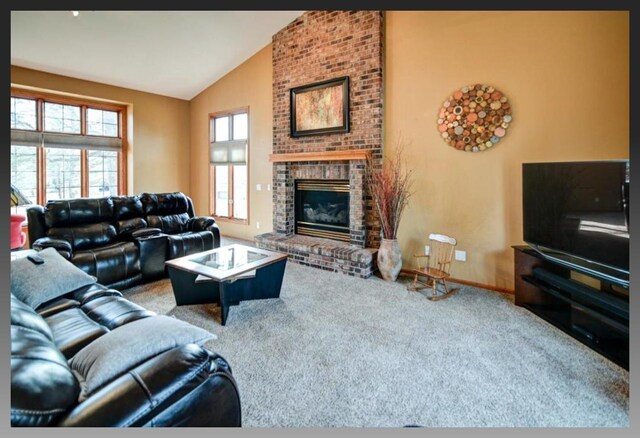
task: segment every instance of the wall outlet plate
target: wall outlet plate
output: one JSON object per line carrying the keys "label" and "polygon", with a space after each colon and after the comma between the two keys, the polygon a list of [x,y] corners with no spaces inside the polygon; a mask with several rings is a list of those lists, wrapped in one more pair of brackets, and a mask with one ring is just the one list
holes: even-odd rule
{"label": "wall outlet plate", "polygon": [[260,227],[260,223],[258,220],[256,223],[256,228],[259,229]]}
{"label": "wall outlet plate", "polygon": [[257,191],[261,191],[262,189],[262,188],[261,184],[256,184],[256,189]]}
{"label": "wall outlet plate", "polygon": [[466,261],[466,251],[455,250],[455,260],[462,261]]}
{"label": "wall outlet plate", "polygon": [[267,191],[271,191],[271,184],[267,184]]}

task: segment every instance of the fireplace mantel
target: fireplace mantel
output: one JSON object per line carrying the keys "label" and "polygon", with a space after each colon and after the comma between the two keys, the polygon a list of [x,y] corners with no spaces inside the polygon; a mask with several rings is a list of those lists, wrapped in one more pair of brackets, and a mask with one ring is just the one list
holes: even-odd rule
{"label": "fireplace mantel", "polygon": [[369,149],[363,149],[359,150],[329,151],[294,153],[290,153],[270,154],[269,160],[274,163],[281,162],[321,161],[361,160],[366,160],[370,156],[372,151]]}

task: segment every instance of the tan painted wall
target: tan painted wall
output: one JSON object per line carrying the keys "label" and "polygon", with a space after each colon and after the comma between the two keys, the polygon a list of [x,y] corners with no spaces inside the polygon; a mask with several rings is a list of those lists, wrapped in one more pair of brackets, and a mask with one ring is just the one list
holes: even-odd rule
{"label": "tan painted wall", "polygon": [[11,83],[89,97],[105,99],[129,104],[129,125],[132,129],[132,135],[129,139],[128,174],[129,193],[176,191],[182,191],[190,195],[189,186],[189,105],[188,101],[58,75],[12,66],[11,71]]}
{"label": "tan painted wall", "polygon": [[[385,128],[385,148],[388,155],[400,133],[410,144],[406,149],[415,172],[415,193],[400,225],[399,236],[406,268],[411,266],[413,252],[422,249],[429,232],[445,233],[457,237],[459,249],[467,251],[467,262],[453,262],[452,275],[458,278],[500,287],[513,288],[513,259],[511,245],[522,243],[521,162],[561,161],[629,158],[629,71],[628,12],[425,12],[390,12],[386,13]],[[454,91],[464,85],[478,82],[491,84],[505,93],[511,101],[514,118],[505,138],[495,148],[479,153],[461,152],[450,147],[441,139],[436,128],[437,115],[443,101]]]}
{"label": "tan painted wall", "polygon": [[[209,207],[210,186],[209,179],[209,114],[249,106],[249,225],[217,221],[224,235],[251,240],[257,234],[272,231],[272,192],[267,190],[267,185],[272,183],[272,165],[267,159],[272,150],[272,66],[271,43],[237,68],[196,96],[191,102],[191,157],[190,172],[192,193],[198,214],[210,214]],[[262,184],[262,191],[256,191],[256,184]],[[256,222],[260,222],[260,229],[256,228]]]}

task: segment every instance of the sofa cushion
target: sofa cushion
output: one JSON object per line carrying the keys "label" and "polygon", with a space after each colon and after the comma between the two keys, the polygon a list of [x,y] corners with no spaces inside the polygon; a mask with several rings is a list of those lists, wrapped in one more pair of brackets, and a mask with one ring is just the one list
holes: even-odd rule
{"label": "sofa cushion", "polygon": [[71,308],[79,307],[81,303],[76,300],[68,298],[65,296],[63,296],[47,302],[42,304],[38,309],[37,313],[44,318]]}
{"label": "sofa cushion", "polygon": [[11,329],[11,425],[16,426],[45,426],[54,424],[60,416],[77,403],[78,396],[80,392],[80,385],[68,365],[66,359],[58,350],[50,339],[39,331],[12,324]]}
{"label": "sofa cushion", "polygon": [[149,359],[161,353],[179,346],[192,343],[200,345],[211,339],[217,338],[214,334],[185,322],[163,315],[159,315],[151,317],[140,319],[121,326],[91,343],[77,353],[70,361],[70,365],[80,380],[82,389],[80,399],[82,401],[109,382]]}
{"label": "sofa cushion", "polygon": [[174,234],[188,231],[189,215],[186,213],[179,213],[181,214],[158,215],[153,215],[147,216],[147,222],[150,227],[155,228],[159,228],[163,233],[170,234]]}
{"label": "sofa cushion", "polygon": [[81,198],[66,200],[56,200],[48,201],[45,207],[45,223],[48,228],[55,227],[73,227],[78,225],[108,221],[113,220],[113,202],[108,196],[103,198]]}
{"label": "sofa cushion", "polygon": [[67,358],[73,357],[76,353],[96,339],[109,332],[107,328],[97,323],[90,318],[79,308],[75,307],[51,315],[45,318],[45,320],[53,332],[54,343],[63,355]]}
{"label": "sofa cushion", "polygon": [[136,218],[141,218],[143,215],[143,206],[142,202],[138,196],[112,196],[111,198],[113,202],[113,211],[114,219],[118,221]]}
{"label": "sofa cushion", "polygon": [[53,336],[49,327],[39,314],[37,314],[34,310],[18,299],[15,295],[11,294],[11,325],[19,326],[29,330],[33,330],[41,333],[50,340],[53,340]]}
{"label": "sofa cushion", "polygon": [[200,252],[214,248],[214,238],[212,232],[208,231],[192,231],[168,236],[168,258],[171,259]]}
{"label": "sofa cushion", "polygon": [[72,227],[56,227],[50,228],[47,232],[48,237],[52,238],[65,240],[71,243],[74,251],[94,248],[108,245],[116,241],[117,235],[115,227],[110,222],[100,222],[98,223],[77,225]]}
{"label": "sofa cushion", "polygon": [[133,242],[121,242],[112,245],[76,252],[73,256],[71,261],[79,268],[91,275],[97,277],[99,283],[110,285],[127,278],[133,277],[140,273],[140,264],[139,251]]}
{"label": "sofa cushion", "polygon": [[82,305],[83,305],[92,300],[104,296],[122,296],[121,292],[117,290],[108,288],[101,284],[97,283],[88,287],[82,288],[75,291],[71,294],[69,294],[69,298],[78,301]]}
{"label": "sofa cushion", "polygon": [[45,260],[43,264],[36,264],[26,257],[17,259],[11,262],[11,292],[18,298],[32,308],[35,309],[43,303],[85,286],[95,283],[96,278],[84,272],[65,259],[54,248],[48,248],[37,253]]}
{"label": "sofa cushion", "polygon": [[181,192],[173,192],[169,193],[156,193],[158,194],[144,193],[140,196],[144,207],[144,212],[146,216],[153,215],[167,215],[185,213],[189,213],[189,203],[185,194]]}
{"label": "sofa cushion", "polygon": [[155,312],[150,311],[122,297],[114,296],[104,296],[90,301],[81,307],[84,313],[90,318],[99,324],[104,326],[112,330],[124,324],[143,318],[156,315]]}

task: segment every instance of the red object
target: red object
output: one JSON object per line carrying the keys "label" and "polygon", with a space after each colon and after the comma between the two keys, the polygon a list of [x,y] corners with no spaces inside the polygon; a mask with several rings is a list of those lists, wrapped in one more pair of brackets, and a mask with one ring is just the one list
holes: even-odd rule
{"label": "red object", "polygon": [[10,231],[10,241],[11,249],[15,249],[22,248],[26,241],[26,234],[22,230],[22,224],[26,221],[26,217],[22,215],[15,214],[11,214]]}

